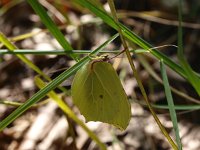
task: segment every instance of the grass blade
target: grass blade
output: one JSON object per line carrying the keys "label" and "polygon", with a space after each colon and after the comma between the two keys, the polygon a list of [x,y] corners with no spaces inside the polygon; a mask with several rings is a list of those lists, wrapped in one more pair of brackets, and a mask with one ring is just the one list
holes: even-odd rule
{"label": "grass blade", "polygon": [[[192,111],[199,110],[200,109],[200,105],[196,104],[198,105],[174,105],[174,109],[176,110],[187,111]],[[169,106],[167,105],[151,104],[153,108],[160,109],[169,109]],[[134,100],[134,102],[141,104],[143,106],[147,107],[147,106],[145,102],[138,101],[140,100]]]}
{"label": "grass blade", "polygon": [[[0,53],[1,55],[10,54],[14,55],[19,54],[25,54],[42,55],[66,55],[66,52],[63,50],[40,50],[24,49],[16,49],[12,51],[11,51],[7,49],[0,49]],[[91,53],[91,50],[72,50],[73,53],[78,54],[87,54]],[[106,53],[117,54],[121,52],[121,50],[104,50],[99,53]],[[141,53],[145,53],[146,51],[142,49],[138,49],[134,50],[130,50],[131,53],[133,53],[133,52],[138,54]]]}
{"label": "grass blade", "polygon": [[174,106],[174,104],[170,88],[166,72],[163,61],[161,60],[160,66],[161,70],[161,72],[163,80],[165,91],[165,93],[167,100],[169,108],[170,116],[172,120],[174,131],[175,131],[176,139],[178,147],[179,150],[182,150],[182,146],[180,137],[179,132],[179,130],[177,120],[176,112]]}
{"label": "grass blade", "polygon": [[179,18],[178,35],[178,57],[181,65],[184,70],[189,82],[191,83],[198,94],[200,97],[200,78],[196,75],[198,74],[195,74],[193,70],[186,60],[185,55],[184,57],[183,46],[183,41],[182,37],[183,39],[182,26],[182,0],[179,0],[179,12],[178,10]]}
{"label": "grass blade", "polygon": [[67,53],[67,52],[72,50],[73,49],[69,43],[65,38],[64,36],[52,20],[48,15],[44,8],[41,5],[37,0],[27,0],[27,1],[32,7],[37,14],[38,14],[42,21],[52,34],[60,44],[66,52],[66,55],[67,54],[72,57],[72,58],[76,60],[76,58],[75,54],[69,53]]}
{"label": "grass blade", "polygon": [[[162,84],[163,84],[163,81],[162,80],[153,69],[152,67],[145,58],[146,57],[144,57],[141,55],[137,55],[137,57],[140,62],[147,72],[157,81]],[[171,88],[170,86],[172,92],[182,97],[183,98],[195,103],[200,104],[200,100],[198,99],[196,99],[186,94],[186,93],[176,89],[177,88],[175,88],[171,86]]]}

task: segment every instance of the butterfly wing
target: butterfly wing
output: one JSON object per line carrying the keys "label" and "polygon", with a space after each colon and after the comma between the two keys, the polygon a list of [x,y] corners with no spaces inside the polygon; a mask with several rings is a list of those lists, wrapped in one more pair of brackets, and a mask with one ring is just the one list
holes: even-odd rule
{"label": "butterfly wing", "polygon": [[86,121],[99,121],[111,124],[121,129],[125,129],[128,125],[131,115],[131,111],[130,104],[116,72],[110,63],[105,62],[99,61],[101,62],[91,62],[79,70],[75,76],[72,86],[72,98],[75,104],[79,109],[82,115],[85,117]]}

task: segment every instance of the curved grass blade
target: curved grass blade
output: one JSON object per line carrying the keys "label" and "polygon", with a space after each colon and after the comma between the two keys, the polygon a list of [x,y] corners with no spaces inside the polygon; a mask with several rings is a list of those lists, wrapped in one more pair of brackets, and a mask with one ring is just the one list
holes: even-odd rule
{"label": "curved grass blade", "polygon": [[[60,74],[60,75],[50,82],[42,89],[35,94],[22,105],[19,107],[13,112],[3,120],[0,123],[0,131],[1,131],[8,125],[34,104],[40,100],[44,97],[52,90],[54,89],[64,81],[72,75],[85,64],[90,60],[90,56],[86,56],[73,66],[71,67],[67,70]],[[113,36],[108,40],[91,53],[91,55],[97,54],[100,51],[117,37],[118,37],[118,34],[116,34]]]}
{"label": "curved grass blade", "polygon": [[182,0],[179,0],[179,12],[178,10],[179,18],[178,35],[178,57],[181,65],[183,69],[184,70],[188,80],[194,88],[200,97],[200,78],[195,73],[191,67],[186,60],[185,55],[184,57],[183,46],[183,41],[182,37],[183,39],[182,26]]}

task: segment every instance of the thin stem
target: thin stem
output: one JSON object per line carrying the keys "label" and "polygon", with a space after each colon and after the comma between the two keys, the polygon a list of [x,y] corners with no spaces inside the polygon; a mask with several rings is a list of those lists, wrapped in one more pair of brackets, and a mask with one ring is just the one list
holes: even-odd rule
{"label": "thin stem", "polygon": [[119,22],[116,14],[115,6],[113,0],[108,0],[108,1],[111,11],[112,14],[114,19],[118,26],[118,31],[120,35],[121,40],[125,50],[126,54],[127,57],[132,69],[134,75],[137,81],[142,94],[144,98],[146,103],[147,103],[149,109],[154,118],[162,132],[169,142],[173,148],[173,149],[178,150],[177,146],[176,145],[169,135],[166,130],[161,123],[159,119],[153,109],[149,101],[146,93],[139,76],[132,60],[130,52],[125,39],[122,32],[123,32],[119,26]]}
{"label": "thin stem", "polygon": [[[66,52],[63,50],[39,50],[23,49],[16,49],[12,51],[5,49],[1,49],[0,52],[1,55],[9,54],[13,55],[20,54],[25,54],[42,55],[66,55]],[[82,54],[87,54],[91,53],[91,50],[72,50],[73,51],[67,53],[71,53]],[[110,53],[117,54],[122,52],[119,50],[104,50],[100,52],[101,54],[106,53]],[[135,50],[130,50],[130,52],[141,53],[147,53],[147,51],[143,49],[137,49]]]}
{"label": "thin stem", "polygon": [[[0,104],[3,104],[9,106],[17,107],[22,105],[25,103],[11,101],[5,100],[0,100]],[[32,108],[37,108],[42,106],[48,103],[50,99],[48,99],[43,101],[42,101],[36,104],[32,105]]]}

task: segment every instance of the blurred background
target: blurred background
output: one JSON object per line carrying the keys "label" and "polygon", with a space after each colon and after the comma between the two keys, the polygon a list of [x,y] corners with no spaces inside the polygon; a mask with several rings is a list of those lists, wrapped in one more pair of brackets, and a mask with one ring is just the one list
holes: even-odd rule
{"label": "blurred background", "polygon": [[[0,133],[0,150],[30,150],[35,149],[39,150],[78,149],[99,149],[95,142],[90,139],[83,129],[65,116],[55,103],[50,100],[30,109]],[[106,144],[108,149],[119,150],[123,149],[130,150],[167,150],[172,149],[160,131],[151,114],[145,105],[142,100],[143,99],[136,81],[133,75],[125,55],[121,55],[112,60],[113,65],[117,71],[122,82],[125,90],[130,100],[132,109],[132,117],[128,128],[123,132],[110,125],[97,122],[90,122],[86,125]],[[169,57],[169,58],[178,63],[177,53],[178,25],[178,0],[115,0],[115,4],[120,22],[124,24],[128,27],[135,33],[154,46],[158,46],[169,45],[158,49]],[[81,7],[72,0],[39,0],[39,1],[71,44],[73,49],[84,50],[92,50],[99,46],[116,32],[99,18],[95,16],[88,10]],[[31,7],[25,0],[0,0],[0,30],[20,49],[45,50],[58,50],[63,49],[49,32],[48,32],[38,16]],[[35,93],[39,90],[34,83],[35,72],[22,63],[16,56],[8,54],[4,55],[0,54],[0,121],[18,107],[13,102],[23,103]],[[185,57],[191,66],[196,72],[200,73],[200,43],[199,39],[200,33],[200,1],[196,0],[183,0],[183,44]],[[166,99],[163,86],[159,81],[160,73],[159,61],[149,54],[141,55],[133,55],[133,59],[139,73],[150,101],[158,106],[168,105]],[[198,109],[191,109],[189,110],[178,110],[177,114],[182,145],[184,150],[196,150],[200,149],[200,122]],[[199,105],[200,101],[199,97],[191,85],[184,79],[167,67],[167,72],[170,84],[173,88],[177,89],[179,94],[173,93],[173,97],[175,105]],[[75,64],[75,61],[65,55],[27,55],[29,59],[53,79],[63,71],[63,68],[67,68]],[[156,107],[155,110],[162,123],[173,138],[175,137],[168,110],[163,108]],[[84,121],[77,108],[73,105],[70,95],[63,95],[58,89],[57,91],[63,98],[77,115],[81,119]],[[121,40],[118,39],[105,48],[108,50],[122,50]],[[61,85],[70,90],[71,84],[73,77]],[[110,11],[107,1],[101,0],[100,2],[105,10]],[[136,45],[129,42],[130,49],[141,49]],[[6,49],[1,42],[0,49]],[[152,75],[151,71],[156,74],[157,78]],[[184,96],[179,95],[184,92]]]}

